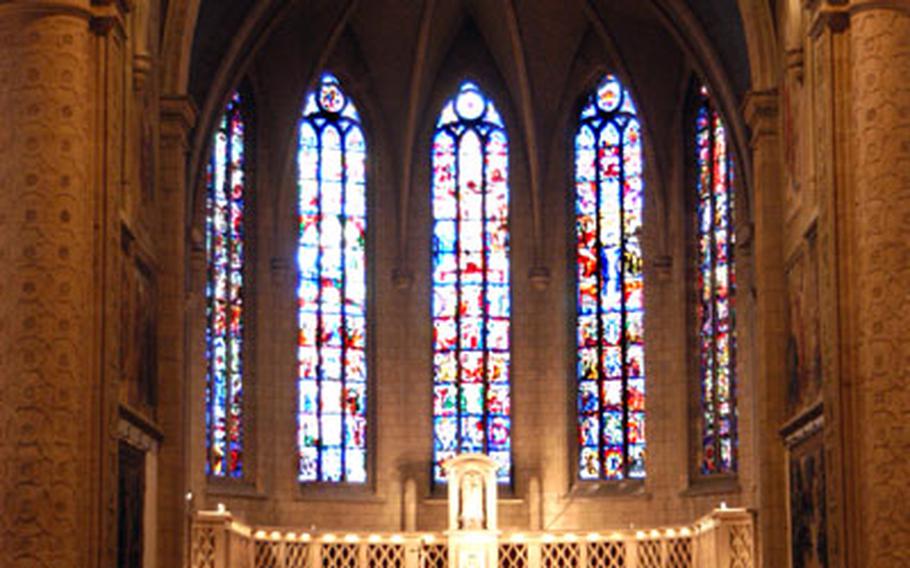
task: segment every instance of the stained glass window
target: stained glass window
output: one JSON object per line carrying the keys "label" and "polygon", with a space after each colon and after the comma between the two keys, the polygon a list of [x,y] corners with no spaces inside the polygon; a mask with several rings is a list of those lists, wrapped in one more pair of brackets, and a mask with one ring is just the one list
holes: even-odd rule
{"label": "stained glass window", "polygon": [[245,241],[244,217],[245,199],[245,139],[244,102],[239,94],[233,94],[221,118],[214,136],[211,155],[206,170],[206,243],[207,273],[206,294],[207,318],[206,336],[207,376],[206,403],[207,452],[207,474],[218,477],[242,478],[244,470],[243,401],[243,312]]}
{"label": "stained glass window", "polygon": [[297,256],[298,270],[298,480],[302,482],[339,482],[364,483],[367,477],[367,422],[366,189],[365,168],[366,144],[357,109],[334,76],[324,74],[315,90],[307,95],[298,131],[298,203],[299,225]]}
{"label": "stained glass window", "polygon": [[733,259],[735,236],[733,229],[734,200],[732,159],[728,150],[724,123],[712,102],[706,88],[701,87],[695,121],[697,216],[697,316],[702,419],[701,472],[706,475],[736,472],[737,448],[735,393],[735,364],[734,307],[735,275]]}
{"label": "stained glass window", "polygon": [[473,82],[464,82],[455,96],[446,103],[438,119],[432,145],[433,271],[432,307],[434,354],[434,480],[444,481],[443,462],[461,452],[484,452],[499,463],[498,477],[501,482],[509,482],[511,466],[510,437],[510,275],[508,213],[508,140],[502,119],[493,104]]}
{"label": "stained glass window", "polygon": [[577,280],[577,398],[579,449],[579,477],[586,480],[619,480],[645,477],[645,418],[644,297],[643,259],[640,239],[644,201],[641,131],[634,101],[615,75],[607,75],[586,101],[581,111],[575,138],[575,193]]}

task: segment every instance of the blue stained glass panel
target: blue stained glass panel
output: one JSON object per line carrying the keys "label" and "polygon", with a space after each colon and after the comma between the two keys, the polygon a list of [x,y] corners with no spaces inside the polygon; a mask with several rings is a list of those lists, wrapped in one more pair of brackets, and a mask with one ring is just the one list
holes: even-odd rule
{"label": "blue stained glass panel", "polygon": [[696,306],[701,392],[701,429],[702,433],[700,469],[703,475],[732,474],[737,470],[737,441],[735,393],[735,316],[733,306],[735,298],[735,271],[734,258],[735,236],[732,230],[734,209],[733,163],[727,147],[726,129],[707,89],[701,87],[695,117],[695,190],[698,202],[696,209],[696,260],[697,288]]}
{"label": "blue stained glass panel", "polygon": [[244,102],[239,93],[234,93],[227,105],[213,137],[211,154],[206,170],[206,257],[207,261],[206,304],[207,315],[206,340],[207,373],[206,390],[206,445],[207,449],[206,472],[213,477],[240,478],[244,477],[244,436],[243,407],[244,401],[243,365],[245,226],[246,175]]}
{"label": "blue stained glass panel", "polygon": [[644,209],[643,162],[640,127],[631,95],[616,76],[607,75],[589,96],[580,114],[575,137],[575,251],[577,255],[576,281],[579,478],[587,480],[619,480],[644,476],[645,417],[644,410],[644,295],[643,262],[640,240]]}
{"label": "blue stained glass panel", "polygon": [[474,83],[464,82],[440,113],[432,147],[433,272],[434,394],[434,481],[445,481],[442,463],[461,452],[484,452],[499,463],[498,478],[505,483],[511,478],[511,437],[509,377],[510,323],[511,310],[508,214],[509,200],[508,173],[508,138],[501,118],[493,104]]}
{"label": "blue stained glass panel", "polygon": [[299,482],[364,483],[367,479],[368,422],[366,290],[366,184],[365,173],[366,145],[356,107],[333,75],[324,73],[313,92],[308,93],[298,128],[298,204],[299,226],[297,258],[298,262],[298,478]]}

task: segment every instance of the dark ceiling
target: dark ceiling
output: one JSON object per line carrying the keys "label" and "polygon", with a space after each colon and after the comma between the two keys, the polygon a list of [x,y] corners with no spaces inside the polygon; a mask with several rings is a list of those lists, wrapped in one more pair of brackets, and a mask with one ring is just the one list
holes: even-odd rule
{"label": "dark ceiling", "polygon": [[737,0],[685,0],[691,11],[695,14],[715,48],[724,65],[725,69],[733,84],[737,96],[740,100],[750,86],[750,71],[748,55],[745,40],[745,34]]}
{"label": "dark ceiling", "polygon": [[[256,4],[256,0],[203,0],[195,33],[189,91],[199,105],[204,102],[208,94],[208,90],[226,52],[241,28],[247,16]],[[685,0],[688,7],[696,16],[719,56],[731,81],[735,95],[740,100],[748,89],[750,74],[743,27],[736,0]],[[379,9],[419,11],[417,2],[403,2],[395,0],[383,0],[389,4]],[[358,10],[376,10],[379,0],[372,0],[362,3]],[[602,4],[621,9],[622,1],[613,6],[617,0],[598,0]],[[554,0],[560,4],[566,0]]]}
{"label": "dark ceiling", "polygon": [[235,37],[243,22],[256,0],[202,0],[195,33],[190,74],[189,92],[200,105],[204,100],[206,92],[231,41]]}

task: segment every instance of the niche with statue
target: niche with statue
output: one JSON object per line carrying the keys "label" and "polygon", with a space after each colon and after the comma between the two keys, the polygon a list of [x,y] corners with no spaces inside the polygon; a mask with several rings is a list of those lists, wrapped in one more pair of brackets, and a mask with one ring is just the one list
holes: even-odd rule
{"label": "niche with statue", "polygon": [[448,502],[449,520],[448,524],[449,556],[449,565],[453,568],[491,568],[497,565],[497,542],[498,538],[497,523],[497,463],[486,455],[480,454],[462,454],[447,461],[445,465],[448,482]]}

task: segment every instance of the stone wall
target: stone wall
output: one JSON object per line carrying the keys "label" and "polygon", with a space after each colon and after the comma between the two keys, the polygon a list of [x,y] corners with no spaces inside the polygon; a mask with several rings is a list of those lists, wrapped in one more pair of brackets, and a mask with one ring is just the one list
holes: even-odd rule
{"label": "stone wall", "polygon": [[[256,281],[248,297],[256,307],[247,340],[246,392],[256,396],[246,410],[247,425],[256,428],[248,440],[247,462],[256,473],[238,484],[204,477],[204,407],[204,259],[198,249],[192,265],[188,339],[191,428],[188,477],[196,508],[214,508],[220,502],[250,523],[342,530],[392,530],[405,527],[404,485],[416,481],[416,529],[441,530],[445,516],[444,493],[431,486],[432,430],[430,275],[429,141],[439,107],[466,75],[476,79],[502,112],[511,141],[512,389],[514,488],[500,499],[501,523],[506,529],[599,529],[686,523],[724,502],[755,507],[755,406],[753,318],[749,191],[746,175],[737,176],[741,270],[738,285],[740,470],[739,477],[708,481],[697,476],[695,428],[699,391],[692,359],[694,322],[689,320],[693,289],[686,281],[693,258],[688,239],[694,223],[687,193],[692,156],[684,138],[691,116],[685,102],[697,73],[693,63],[655,23],[647,37],[630,37],[620,25],[595,14],[597,24],[563,29],[567,37],[548,37],[540,22],[560,21],[556,4],[538,7],[538,23],[520,23],[525,71],[510,48],[487,41],[495,35],[481,13],[443,32],[445,6],[433,16],[425,50],[401,66],[411,35],[419,36],[424,14],[393,26],[377,8],[364,6],[350,14],[340,7],[319,14],[293,10],[257,54],[248,76],[234,78],[252,85],[256,148],[251,186],[251,265]],[[338,76],[363,116],[369,150],[371,365],[371,480],[366,488],[300,486],[296,481],[295,314],[295,184],[293,140],[303,94],[323,68]],[[648,476],[644,484],[578,484],[573,473],[575,426],[574,385],[574,270],[572,202],[572,136],[578,103],[606,72],[619,73],[633,89],[645,128],[646,200],[645,214]],[[194,152],[193,232],[202,235],[203,211],[198,147]],[[200,128],[214,123],[215,114],[200,116]],[[300,42],[299,37],[328,37],[329,42]],[[616,36],[627,42],[617,49],[609,38]],[[524,84],[532,85],[529,111]],[[366,47],[370,38],[387,42]]]}

